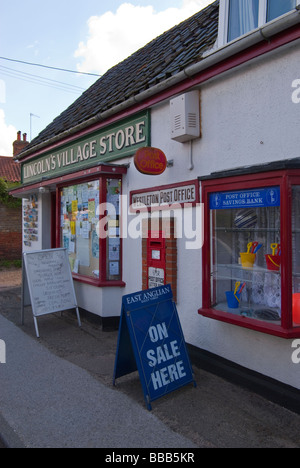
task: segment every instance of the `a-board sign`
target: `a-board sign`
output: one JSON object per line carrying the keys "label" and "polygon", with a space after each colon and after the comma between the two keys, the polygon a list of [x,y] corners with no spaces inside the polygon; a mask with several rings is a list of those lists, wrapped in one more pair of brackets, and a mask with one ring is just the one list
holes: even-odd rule
{"label": "a-board sign", "polygon": [[[38,327],[36,317],[71,309],[76,309],[79,326],[81,326],[79,313],[67,251],[66,249],[51,249],[24,253],[23,255],[25,270],[28,286],[37,337],[39,337]],[[22,324],[24,320],[24,308],[22,305]]]}
{"label": "a-board sign", "polygon": [[114,386],[116,379],[138,370],[147,406],[151,411],[151,402],[193,381],[196,386],[177,310],[170,285],[165,285],[157,288],[146,290],[123,296],[121,317],[113,382]]}

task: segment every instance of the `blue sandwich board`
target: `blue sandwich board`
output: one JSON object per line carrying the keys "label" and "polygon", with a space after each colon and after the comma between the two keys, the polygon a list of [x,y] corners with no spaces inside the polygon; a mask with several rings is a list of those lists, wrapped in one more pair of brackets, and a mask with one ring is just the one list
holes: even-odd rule
{"label": "blue sandwich board", "polygon": [[196,386],[177,310],[170,285],[160,287],[134,293],[123,297],[117,350],[113,380],[114,386],[116,379],[138,370],[147,407],[151,411],[151,402],[187,384],[192,383]]}

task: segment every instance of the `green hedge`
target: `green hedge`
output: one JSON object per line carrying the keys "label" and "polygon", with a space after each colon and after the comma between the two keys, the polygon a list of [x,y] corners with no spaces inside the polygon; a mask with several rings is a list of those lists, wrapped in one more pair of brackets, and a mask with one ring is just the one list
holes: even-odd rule
{"label": "green hedge", "polygon": [[13,188],[19,185],[20,184],[7,184],[4,180],[0,178],[0,203],[1,203],[12,208],[17,208],[22,206],[22,201],[21,199],[17,199],[9,195],[8,191]]}

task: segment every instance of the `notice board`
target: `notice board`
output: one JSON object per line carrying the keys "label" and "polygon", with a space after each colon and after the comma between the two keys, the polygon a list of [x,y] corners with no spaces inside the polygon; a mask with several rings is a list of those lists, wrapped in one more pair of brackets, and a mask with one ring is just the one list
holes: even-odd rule
{"label": "notice board", "polygon": [[[23,255],[25,270],[23,270],[24,276],[26,275],[37,337],[39,337],[38,327],[36,318],[40,316],[71,309],[76,309],[79,326],[81,326],[79,313],[67,251],[66,249],[51,249],[24,253]],[[22,323],[24,320],[24,309],[22,305]]]}
{"label": "notice board", "polygon": [[138,370],[147,406],[151,411],[151,402],[189,383],[196,385],[193,374],[177,310],[170,285],[165,285],[159,287],[123,296],[121,317],[113,381],[114,386],[116,379]]}

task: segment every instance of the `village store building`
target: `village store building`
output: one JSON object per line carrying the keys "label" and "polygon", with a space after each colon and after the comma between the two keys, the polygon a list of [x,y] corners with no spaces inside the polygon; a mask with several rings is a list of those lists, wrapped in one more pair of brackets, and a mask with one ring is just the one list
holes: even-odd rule
{"label": "village store building", "polygon": [[[104,323],[120,315],[122,295],[169,282],[172,286],[186,340],[195,354],[209,361],[209,368],[234,366],[236,373],[268,377],[268,386],[286,384],[285,390],[300,389],[300,367],[297,363],[297,350],[292,347],[296,338],[300,338],[299,298],[300,288],[299,252],[300,248],[300,157],[299,149],[300,93],[299,59],[300,55],[299,1],[250,0],[246,2],[219,0],[164,34],[109,71],[45,129],[17,158],[21,165],[23,186],[13,194],[24,198],[24,216],[32,216],[34,229],[24,219],[24,251],[62,247],[68,249],[79,307],[102,317]],[[150,147],[163,151],[168,162],[166,170],[158,176],[139,173],[133,161],[138,149]],[[144,167],[153,173],[162,154],[150,151]]]}

